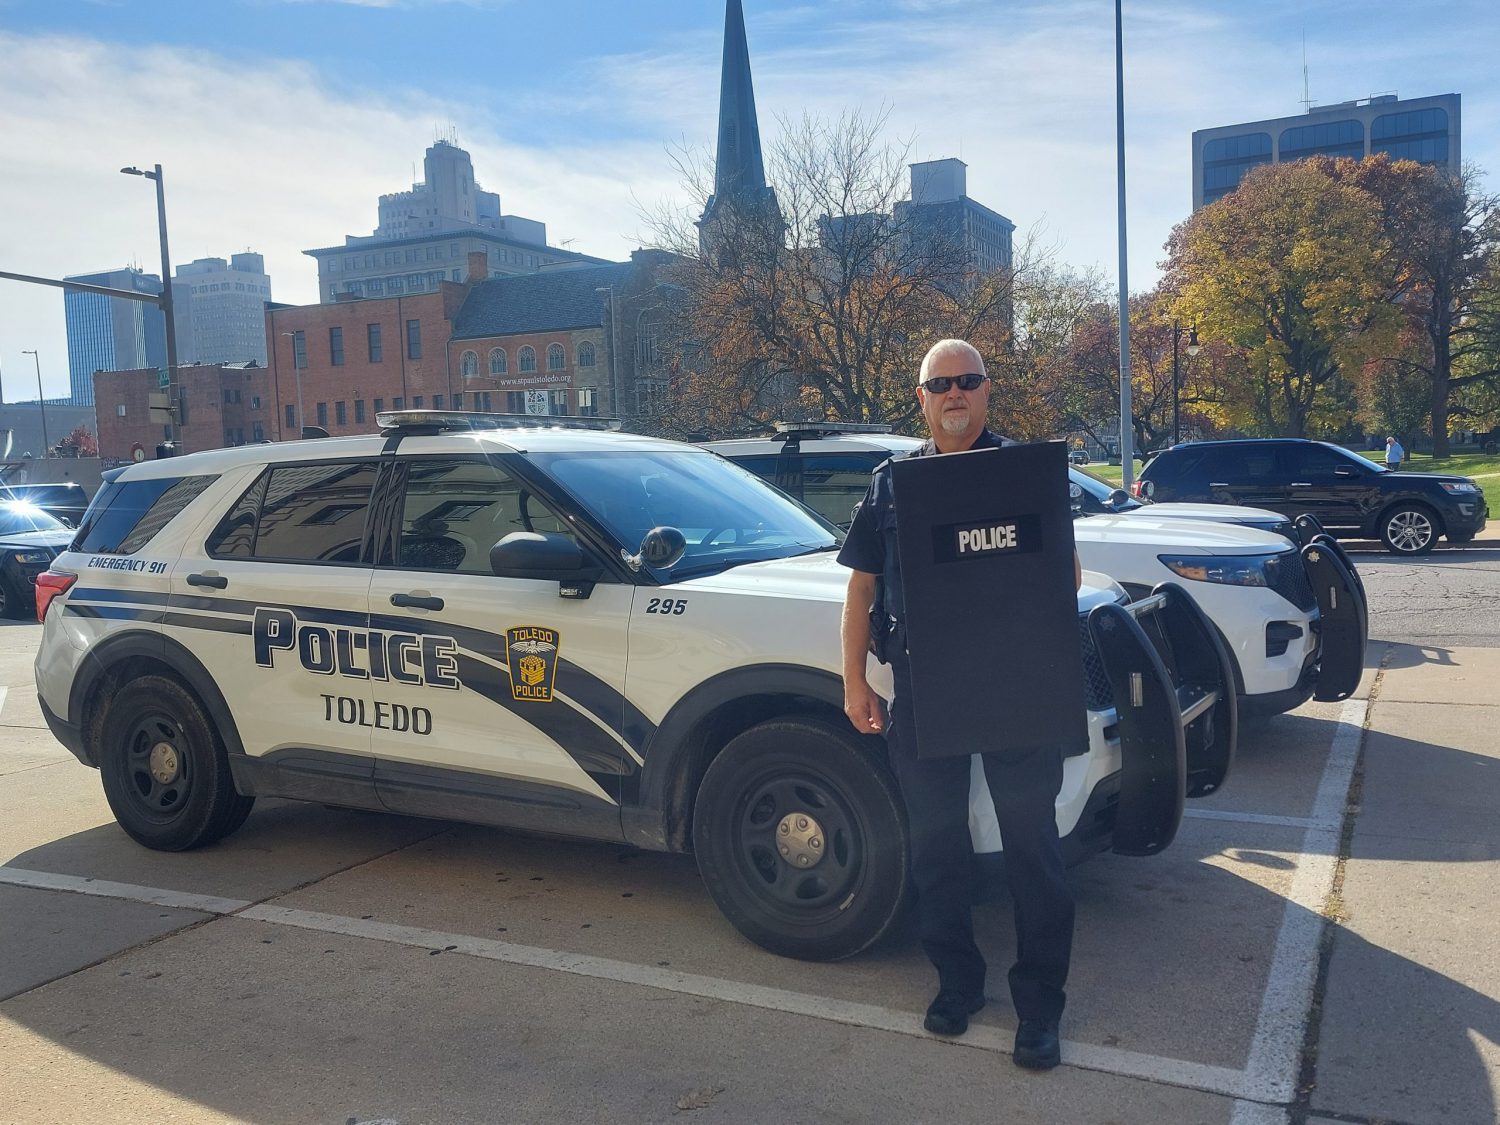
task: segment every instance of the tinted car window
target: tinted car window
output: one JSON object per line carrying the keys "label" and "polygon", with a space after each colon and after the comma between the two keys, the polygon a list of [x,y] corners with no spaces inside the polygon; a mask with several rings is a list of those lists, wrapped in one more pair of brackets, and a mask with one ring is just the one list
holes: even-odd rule
{"label": "tinted car window", "polygon": [[528,531],[573,535],[570,526],[546,507],[534,494],[489,461],[479,459],[417,460],[409,463],[403,499],[397,567],[490,575],[489,549],[511,532]]}
{"label": "tinted car window", "polygon": [[826,519],[845,530],[851,525],[853,508],[861,501],[868,489],[874,468],[888,458],[883,454],[809,454],[798,458],[802,480],[801,497],[804,503]]}
{"label": "tinted car window", "polygon": [[218,478],[211,475],[111,482],[96,496],[73,543],[73,550],[89,553],[130,554],[141,549],[173,518]]}
{"label": "tinted car window", "polygon": [[258,516],[254,548],[255,558],[336,563],[355,563],[360,560],[371,495],[377,475],[376,463],[324,463],[276,467],[269,474]]}
{"label": "tinted car window", "polygon": [[257,519],[269,475],[269,470],[261,475],[226,514],[206,541],[206,549],[209,556],[221,558],[248,558],[254,555]]}
{"label": "tinted car window", "polygon": [[1348,456],[1322,445],[1294,445],[1286,451],[1289,457],[1289,470],[1293,480],[1330,482],[1336,479],[1335,469],[1351,470],[1357,467]]}
{"label": "tinted car window", "polygon": [[779,456],[769,456],[737,457],[733,458],[734,462],[744,468],[765,480],[775,483]]}

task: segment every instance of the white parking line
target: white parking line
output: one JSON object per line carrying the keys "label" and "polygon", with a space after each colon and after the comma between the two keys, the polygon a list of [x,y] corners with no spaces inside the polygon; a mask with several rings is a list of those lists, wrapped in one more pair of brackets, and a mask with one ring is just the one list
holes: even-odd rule
{"label": "white parking line", "polygon": [[1316,822],[1309,818],[1282,816],[1278,815],[1190,808],[1184,811],[1184,817],[1191,818],[1304,829],[1305,830],[1315,827]]}
{"label": "white parking line", "polygon": [[[1289,1119],[1283,1106],[1294,1099],[1303,1033],[1315,986],[1324,901],[1332,886],[1345,807],[1369,706],[1368,699],[1351,699],[1345,703],[1309,818],[1191,809],[1198,818],[1305,828],[1305,832],[1245,1070],[1241,1070],[1070,1041],[1064,1046],[1067,1066],[1204,1091],[1235,1099],[1230,1125],[1283,1125]],[[916,1013],[608,959],[457,934],[232,899],[0,866],[0,883],[141,902],[474,957],[634,985],[926,1039],[936,1038],[922,1029]],[[1009,1055],[1009,1031],[977,1024],[955,1046]]]}
{"label": "white parking line", "polygon": [[3,709],[8,693],[8,687],[0,686],[0,714],[3,714]]}
{"label": "white parking line", "polygon": [[1318,970],[1318,948],[1324,923],[1322,910],[1333,885],[1346,804],[1370,703],[1369,699],[1352,698],[1344,703],[1322,777],[1314,800],[1310,825],[1304,837],[1275,947],[1246,1069],[1255,1101],[1281,1103],[1292,1101],[1300,1067],[1302,1041]]}
{"label": "white parking line", "polygon": [[[428,950],[439,949],[457,954],[622,983],[926,1039],[938,1039],[922,1029],[918,1013],[550,949],[520,945],[471,936],[237,900],[0,866],[0,883],[144,902]],[[1253,1096],[1246,1074],[1239,1070],[1067,1040],[1063,1051],[1068,1066],[1240,1098]],[[943,1040],[956,1046],[1009,1055],[1011,1031],[975,1024],[962,1040]]]}

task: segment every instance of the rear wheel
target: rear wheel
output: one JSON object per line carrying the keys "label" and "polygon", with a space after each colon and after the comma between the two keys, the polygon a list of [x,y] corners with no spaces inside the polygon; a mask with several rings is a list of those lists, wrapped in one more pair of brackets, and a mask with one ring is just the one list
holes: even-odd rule
{"label": "rear wheel", "polygon": [[1425,554],[1431,551],[1437,542],[1440,532],[1438,519],[1430,509],[1418,504],[1398,504],[1382,516],[1379,527],[1381,539],[1390,553],[1408,556]]}
{"label": "rear wheel", "polygon": [[96,728],[103,732],[96,751],[106,798],[119,824],[139,843],[158,850],[185,850],[213,843],[237,829],[248,815],[255,799],[236,792],[224,748],[197,698],[176,679],[149,674],[128,682],[111,702]]}
{"label": "rear wheel", "polygon": [[707,769],[695,804],[693,841],[700,871],[712,896],[729,921],[750,940],[777,954],[809,960],[836,960],[856,955],[881,937],[900,914],[908,889],[907,833],[903,806],[889,769],[866,753],[857,734],[817,720],[790,719],[765,722],[734,738]]}

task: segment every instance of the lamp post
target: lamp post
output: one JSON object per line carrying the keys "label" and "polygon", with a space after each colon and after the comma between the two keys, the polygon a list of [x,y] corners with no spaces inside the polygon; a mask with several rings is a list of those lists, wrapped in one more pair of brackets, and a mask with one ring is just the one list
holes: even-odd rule
{"label": "lamp post", "polygon": [[33,356],[36,369],[38,392],[38,403],[40,409],[44,443],[43,447],[44,451],[43,458],[49,457],[51,448],[46,419],[45,401],[42,389],[42,382],[40,373],[38,352],[34,350],[23,350],[23,354],[29,354]]}
{"label": "lamp post", "polygon": [[279,334],[292,339],[292,356],[296,383],[297,403],[297,416],[298,438],[305,436],[305,416],[303,407],[302,384],[301,379],[302,365],[298,358],[296,345],[297,331],[284,331]]}
{"label": "lamp post", "polygon": [[1124,141],[1123,48],[1121,0],[1115,1],[1116,120],[1117,144],[1117,210],[1119,289],[1120,441],[1123,489],[1130,492],[1133,476],[1133,430],[1127,263],[1126,175]]}
{"label": "lamp post", "polygon": [[170,265],[164,197],[162,166],[156,163],[150,172],[131,166],[120,168],[122,174],[145,177],[155,182],[162,277],[162,295],[160,304],[163,314],[167,358],[168,396],[172,411],[171,440],[176,440],[178,408],[176,380],[177,359]]}
{"label": "lamp post", "polygon": [[[1172,366],[1173,445],[1177,444],[1181,441],[1180,430],[1179,393],[1180,380],[1179,375],[1179,342],[1182,330],[1179,321],[1174,319],[1172,323],[1173,345]],[[1195,324],[1190,326],[1187,351],[1190,358],[1196,356],[1200,348]]]}
{"label": "lamp post", "polygon": [[599,295],[608,295],[610,326],[610,370],[612,407],[616,418],[623,419],[624,413],[620,399],[620,386],[618,362],[618,343],[617,320],[615,309],[615,287],[611,286],[596,287],[595,292]]}

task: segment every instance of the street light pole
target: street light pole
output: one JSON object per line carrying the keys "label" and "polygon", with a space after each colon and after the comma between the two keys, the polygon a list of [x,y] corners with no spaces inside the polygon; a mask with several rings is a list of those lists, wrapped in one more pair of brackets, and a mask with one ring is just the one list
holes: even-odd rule
{"label": "street light pole", "polygon": [[615,306],[615,286],[596,287],[596,294],[608,294],[609,302],[610,332],[611,343],[610,350],[610,368],[612,407],[616,418],[623,419],[624,413],[620,399],[620,391],[617,320]]}
{"label": "street light pole", "polygon": [[[1179,370],[1179,343],[1181,332],[1180,322],[1174,318],[1172,323],[1173,343],[1172,369],[1173,375],[1172,389],[1173,393],[1173,445],[1180,443],[1181,437],[1180,431],[1179,390],[1180,383]],[[1196,356],[1200,349],[1195,324],[1189,328],[1188,354],[1190,358]]]}
{"label": "street light pole", "polygon": [[293,331],[282,331],[280,335],[292,338],[292,354],[295,378],[296,382],[298,437],[303,437],[305,428],[305,416],[303,408],[302,386],[301,377],[302,368],[297,355],[296,341],[297,333]]}
{"label": "street light pole", "polygon": [[38,403],[40,409],[44,443],[43,444],[43,459],[49,458],[51,449],[46,418],[45,401],[42,389],[42,382],[40,373],[38,352],[34,350],[23,350],[23,354],[29,354],[33,355],[36,370],[38,391]]}
{"label": "street light pole", "polygon": [[172,418],[169,428],[172,441],[177,439],[177,420],[179,411],[178,388],[176,383],[177,361],[174,313],[164,196],[162,165],[154,164],[152,171],[144,171],[133,166],[120,169],[122,174],[142,176],[155,182],[161,264],[162,293],[160,303],[164,321],[168,384],[167,389]]}
{"label": "street light pole", "polygon": [[1133,476],[1133,430],[1127,262],[1126,179],[1124,138],[1123,46],[1121,0],[1115,1],[1116,88],[1117,118],[1117,203],[1119,294],[1120,410],[1120,440],[1123,489],[1130,492]]}

